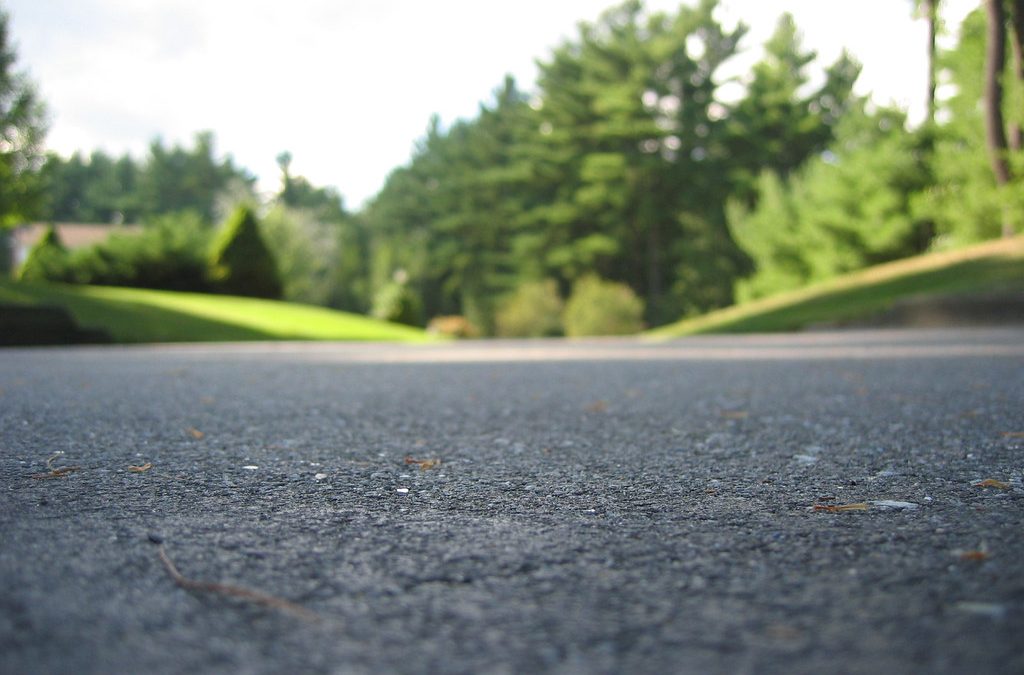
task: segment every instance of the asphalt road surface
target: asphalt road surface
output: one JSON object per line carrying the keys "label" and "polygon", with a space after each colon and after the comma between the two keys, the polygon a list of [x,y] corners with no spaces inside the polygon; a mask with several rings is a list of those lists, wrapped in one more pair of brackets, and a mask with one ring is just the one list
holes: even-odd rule
{"label": "asphalt road surface", "polygon": [[477,343],[416,347],[317,344],[10,349],[0,353],[0,673],[1023,673],[1024,662],[1024,328],[951,331],[886,331],[695,339],[661,344],[622,341]]}

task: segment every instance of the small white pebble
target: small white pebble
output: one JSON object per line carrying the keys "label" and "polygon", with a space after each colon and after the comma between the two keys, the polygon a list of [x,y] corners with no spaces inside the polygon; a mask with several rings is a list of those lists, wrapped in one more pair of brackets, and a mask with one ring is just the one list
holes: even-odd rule
{"label": "small white pebble", "polygon": [[911,510],[919,508],[919,505],[914,503],[901,501],[889,500],[877,500],[870,503],[874,505],[883,508],[902,510]]}
{"label": "small white pebble", "polygon": [[397,488],[397,493],[401,494],[405,494],[409,493],[409,488]]}
{"label": "small white pebble", "polygon": [[241,467],[244,470],[258,470],[259,467],[256,465],[245,465]]}
{"label": "small white pebble", "polygon": [[317,481],[327,478],[327,474],[325,473],[316,473],[314,477]]}
{"label": "small white pebble", "polygon": [[962,601],[954,604],[953,607],[958,610],[966,613],[993,619],[1002,619],[1006,613],[1006,606],[1001,604],[986,602],[978,602]]}

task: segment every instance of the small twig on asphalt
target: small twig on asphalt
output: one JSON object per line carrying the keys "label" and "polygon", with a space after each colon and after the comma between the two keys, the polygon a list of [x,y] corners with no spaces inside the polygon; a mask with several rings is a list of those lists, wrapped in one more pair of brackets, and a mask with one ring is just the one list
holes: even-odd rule
{"label": "small twig on asphalt", "polygon": [[[158,548],[159,556],[166,570],[176,584],[187,590],[207,592],[236,598],[284,612],[303,620],[311,622],[319,622],[321,617],[315,613],[293,602],[243,587],[227,584],[195,580],[183,576],[178,570],[167,554],[163,542],[158,542]],[[151,542],[155,539],[151,536]]]}
{"label": "small twig on asphalt", "polygon": [[862,503],[857,503],[837,505],[832,505],[818,504],[814,505],[814,511],[822,511],[835,513],[839,512],[858,511],[864,511],[868,510],[869,506],[867,503],[861,502]]}
{"label": "small twig on asphalt", "polygon": [[39,480],[57,478],[65,476],[73,472],[80,470],[80,466],[66,466],[55,468],[53,466],[54,461],[59,457],[64,454],[63,451],[58,451],[49,457],[46,462],[46,467],[48,471],[31,475],[31,478]]}
{"label": "small twig on asphalt", "polygon": [[406,456],[404,459],[405,464],[410,465],[414,464],[419,466],[420,471],[424,471],[436,468],[441,465],[441,460],[436,458],[428,459],[415,459],[410,456]]}
{"label": "small twig on asphalt", "polygon": [[1012,487],[1009,483],[999,480],[989,478],[989,479],[982,480],[972,483],[973,486],[978,487],[990,487],[1003,490],[1007,490]]}

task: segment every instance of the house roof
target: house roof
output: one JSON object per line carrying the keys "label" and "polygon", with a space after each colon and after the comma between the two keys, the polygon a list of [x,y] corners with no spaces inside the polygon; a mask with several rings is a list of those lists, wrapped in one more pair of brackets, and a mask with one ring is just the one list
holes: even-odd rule
{"label": "house roof", "polygon": [[[106,225],[71,223],[55,223],[57,232],[62,244],[69,249],[84,247],[104,241],[108,236],[114,233],[135,234],[141,230],[141,226],[133,225]],[[16,228],[10,235],[16,248],[26,249],[30,248],[39,241],[48,227],[49,223],[34,223]]]}

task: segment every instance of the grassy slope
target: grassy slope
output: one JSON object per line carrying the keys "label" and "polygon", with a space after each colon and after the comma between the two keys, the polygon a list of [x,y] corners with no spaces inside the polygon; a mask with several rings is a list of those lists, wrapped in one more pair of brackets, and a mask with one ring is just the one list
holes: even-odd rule
{"label": "grassy slope", "polygon": [[276,340],[281,339],[320,340],[426,341],[430,339],[424,331],[323,308],[257,299],[112,287],[74,286],[55,284],[29,284],[0,281],[0,303],[53,305],[65,307],[82,327],[105,330],[118,342],[150,342]]}
{"label": "grassy slope", "polygon": [[1024,235],[1010,239],[995,241],[960,250],[924,255],[874,267],[802,289],[727,308],[658,328],[647,334],[654,338],[666,338],[690,334],[726,332],[764,332],[798,330],[813,324],[838,323],[869,317],[885,310],[898,300],[915,296],[997,291],[1024,291]]}

